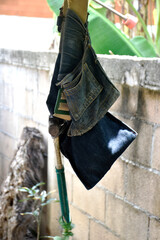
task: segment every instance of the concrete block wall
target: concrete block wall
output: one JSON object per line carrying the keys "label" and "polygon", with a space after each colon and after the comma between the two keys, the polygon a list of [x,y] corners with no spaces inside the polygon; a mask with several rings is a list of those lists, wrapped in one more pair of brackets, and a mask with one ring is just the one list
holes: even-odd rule
{"label": "concrete block wall", "polygon": [[54,66],[55,59],[53,53],[52,59],[48,60],[46,65],[46,58],[50,57],[50,54],[29,52],[25,51],[21,52],[22,51],[4,50],[2,49],[0,52],[0,167],[0,184],[6,176],[8,171],[8,167],[10,162],[13,157],[17,144],[19,138],[21,133],[24,126],[36,127],[42,132],[45,138],[46,143],[47,145],[48,131],[47,133],[48,115],[48,111],[45,102],[49,87],[49,73],[51,66],[47,65],[50,61]]}
{"label": "concrete block wall", "polygon": [[115,83],[121,94],[116,103],[112,106],[111,111],[114,115],[136,130],[139,133],[137,138],[124,153],[114,164],[111,169],[99,183],[91,190],[87,191],[76,177],[68,164],[66,167],[66,174],[69,187],[69,197],[71,204],[71,212],[73,220],[76,226],[74,230],[74,240],[99,240],[156,240],[160,239],[160,163],[160,70],[160,59],[143,59],[132,57],[100,56],[100,60],[110,79]]}
{"label": "concrete block wall", "polygon": [[[111,110],[113,114],[135,129],[139,135],[135,141],[115,163],[111,169],[101,181],[91,190],[87,191],[74,173],[67,160],[68,159],[64,159],[68,193],[72,222],[75,224],[73,240],[158,240],[160,235],[160,80],[160,59],[148,59],[124,56],[98,56],[109,77],[121,92],[121,96],[113,106]],[[51,141],[48,142],[48,133],[47,129],[48,113],[45,103],[49,88],[50,82],[50,78],[57,54],[50,52],[36,52],[7,50],[1,49],[0,54],[0,149],[0,162],[1,176],[5,176],[22,128],[26,125],[39,127],[48,143],[49,151],[54,155]],[[49,218],[50,224],[50,234],[54,234],[56,226],[55,222],[60,214],[56,204],[51,205]],[[50,186],[51,190],[53,186],[53,173],[54,171],[53,156],[48,159],[49,169],[48,173]]]}

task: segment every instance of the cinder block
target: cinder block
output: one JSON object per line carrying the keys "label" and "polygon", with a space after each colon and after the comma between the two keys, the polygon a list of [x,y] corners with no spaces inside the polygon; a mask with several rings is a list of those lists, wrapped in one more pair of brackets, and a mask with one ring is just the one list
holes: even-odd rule
{"label": "cinder block", "polygon": [[50,86],[49,71],[41,70],[40,70],[38,72],[38,91],[41,93],[46,94],[46,97],[49,93]]}
{"label": "cinder block", "polygon": [[128,167],[128,174],[126,186],[126,199],[131,202],[137,205],[141,208],[147,211],[156,216],[160,217],[160,213],[159,209],[160,203],[160,176],[145,169],[142,169],[135,166],[133,166],[129,164]]}
{"label": "cinder block", "polygon": [[120,239],[116,236],[106,228],[102,225],[99,223],[95,222],[92,220],[90,220],[90,236],[89,240],[116,240]]}
{"label": "cinder block", "polygon": [[[28,73],[29,71],[30,73],[30,69],[25,67],[26,66],[15,66],[13,73],[12,81],[13,85],[14,86],[18,87],[19,85],[20,87],[25,89],[26,85],[26,81]],[[17,55],[18,59],[18,63],[22,63],[21,61],[23,60],[24,54],[24,53],[28,53],[26,51],[22,52],[24,51],[19,51]],[[32,70],[31,73],[32,75]]]}
{"label": "cinder block", "polygon": [[152,168],[156,169],[160,171],[160,128],[158,128],[155,130],[154,137],[153,145],[152,160]]}
{"label": "cinder block", "polygon": [[20,60],[22,63],[22,65],[26,67],[36,68],[40,65],[38,65],[36,59],[37,61],[36,56],[38,55],[33,53],[35,52],[29,51],[21,51],[21,56]]}
{"label": "cinder block", "polygon": [[17,128],[19,128],[18,123],[18,116],[11,111],[3,109],[3,110],[0,111],[0,129],[9,135],[10,135],[16,138]]}
{"label": "cinder block", "polygon": [[39,129],[39,128],[38,124],[31,119],[28,119],[28,118],[24,116],[24,117],[19,115],[17,119],[17,123],[18,129],[17,127],[16,137],[19,139],[22,133],[23,128],[27,126],[28,127],[34,127]]}
{"label": "cinder block", "polygon": [[131,87],[127,85],[121,84],[116,84],[116,86],[120,92],[120,95],[116,102],[115,102],[111,108],[111,111],[119,113],[128,114],[126,115],[130,114],[135,115],[137,111],[138,101],[138,88],[137,86],[133,86]]}
{"label": "cinder block", "polygon": [[47,69],[48,70],[49,69],[49,65],[50,55],[46,52],[39,52],[41,51],[38,52],[37,50],[35,58],[36,61],[36,65],[41,68],[43,69]]}
{"label": "cinder block", "polygon": [[37,127],[42,134],[45,142],[46,143],[46,147],[48,143],[48,137],[49,133],[48,132],[48,126],[47,125],[48,121],[45,126],[41,124],[38,124],[35,122],[31,123],[33,122],[30,123],[32,127],[33,124],[33,127],[35,123],[35,128],[37,124],[38,125]]}
{"label": "cinder block", "polygon": [[70,210],[72,222],[75,226],[73,230],[74,236],[73,235],[73,240],[88,240],[89,226],[89,221],[88,217],[75,207],[71,205]]}
{"label": "cinder block", "polygon": [[104,191],[101,190],[96,187],[88,191],[85,188],[80,181],[76,176],[73,176],[73,203],[85,212],[89,214],[99,220],[104,221],[105,215],[105,195]]}
{"label": "cinder block", "polygon": [[135,162],[141,163],[143,165],[151,167],[151,155],[152,139],[153,129],[152,125],[142,122],[144,121],[133,119],[135,120],[129,121],[131,120],[124,120],[124,122],[134,129],[136,132],[137,130],[138,135],[136,138],[127,149],[123,154],[123,155],[126,159],[131,160]]}
{"label": "cinder block", "polygon": [[150,219],[149,234],[149,240],[159,240],[160,238],[160,222],[154,219]]}
{"label": "cinder block", "polygon": [[122,162],[119,158],[113,165],[111,168],[103,178],[98,184],[99,185],[105,187],[106,189],[123,197],[125,193],[125,181],[126,163]]}
{"label": "cinder block", "polygon": [[0,167],[1,165],[0,170],[0,187],[1,187],[3,182],[6,178],[8,173],[9,167],[11,160],[5,157],[4,155],[0,154]]}
{"label": "cinder block", "polygon": [[17,87],[19,88],[15,88],[13,100],[14,106],[14,112],[18,114],[25,115],[25,108],[27,103],[25,103],[25,89],[23,88]]}
{"label": "cinder block", "polygon": [[[25,112],[25,108],[27,103],[25,101],[25,77],[24,79],[25,73],[25,69],[23,72],[21,68],[17,68],[17,75],[13,76],[14,84],[13,94],[14,98],[13,96],[14,111],[17,113],[24,114]],[[23,78],[23,82],[22,80]]]}
{"label": "cinder block", "polygon": [[140,88],[139,92],[138,101],[138,109],[137,113],[139,117],[151,122],[160,124],[160,116],[159,118],[160,112],[160,91],[155,91],[143,88]]}
{"label": "cinder block", "polygon": [[6,158],[11,159],[13,158],[15,150],[16,150],[17,145],[17,141],[14,139],[8,136],[7,135],[0,132],[0,144],[1,148],[0,149],[0,154],[1,152],[3,156],[4,155]]}
{"label": "cinder block", "polygon": [[38,71],[37,69],[25,68],[25,81],[26,87],[25,85],[26,90],[31,91],[38,91],[37,81],[39,80],[38,77]]}
{"label": "cinder block", "polygon": [[14,111],[19,114],[25,116],[29,117],[31,118],[33,114],[33,102],[37,100],[35,97],[37,94],[37,74],[35,70],[31,69],[24,68],[20,67],[17,67],[17,71],[13,77],[14,82],[13,87],[14,87],[13,92],[13,96],[14,96],[13,100],[14,106]]}
{"label": "cinder block", "polygon": [[73,201],[72,196],[73,190],[72,175],[70,171],[65,171],[65,176],[66,180],[67,190],[68,198],[69,202],[72,202]]}
{"label": "cinder block", "polygon": [[108,194],[106,204],[106,223],[107,227],[108,227],[118,235],[120,236],[120,239],[127,240],[147,240],[148,219],[146,215],[140,211],[134,208],[123,201],[114,197],[114,196]]}
{"label": "cinder block", "polygon": [[14,99],[13,86],[11,84],[5,83],[3,85],[4,89],[2,89],[3,93],[2,105],[7,108],[12,109],[13,109],[13,103]]}
{"label": "cinder block", "polygon": [[47,126],[48,124],[48,118],[49,114],[46,104],[46,96],[42,94],[37,94],[39,95],[35,95],[33,99],[34,99],[33,112],[33,119],[34,121],[44,125]]}
{"label": "cinder block", "polygon": [[6,84],[13,84],[13,77],[16,70],[16,67],[11,65],[1,63],[0,66],[0,74],[2,81]]}
{"label": "cinder block", "polygon": [[[118,97],[118,98],[111,107],[110,110],[110,111],[114,112],[118,112],[119,113],[121,109],[121,104],[122,100],[121,95]],[[115,87],[119,90],[120,94],[121,94],[122,88],[122,85],[118,83],[114,83]]]}
{"label": "cinder block", "polygon": [[1,71],[0,73],[0,106],[4,105],[3,104],[4,95],[3,97],[4,94],[4,82],[2,80],[1,75]]}
{"label": "cinder block", "polygon": [[24,115],[30,118],[32,118],[33,112],[33,92],[31,91],[27,91],[26,89],[25,94],[25,102],[26,104],[24,110],[24,112],[25,110]]}
{"label": "cinder block", "polygon": [[34,102],[33,97],[33,92],[31,91],[26,90],[25,89],[24,94],[22,101],[19,97],[19,103],[20,101],[23,103],[18,105],[20,106],[17,106],[16,112],[17,112],[21,115],[26,116],[28,118],[32,118],[33,114],[33,103],[34,105],[33,100]]}
{"label": "cinder block", "polygon": [[64,165],[66,170],[70,172],[74,175],[75,175],[75,173],[68,159],[66,158],[62,155]]}
{"label": "cinder block", "polygon": [[[47,223],[47,227],[48,233],[47,235],[54,236],[58,236],[56,235],[60,236],[61,235],[61,231],[62,229],[60,227],[59,223],[59,219],[61,215],[60,204],[58,203],[52,202],[46,206],[47,216],[47,220],[46,218]],[[51,197],[58,199],[59,199],[59,198],[58,194],[55,194]]]}
{"label": "cinder block", "polygon": [[4,158],[3,159],[2,154],[0,154],[0,167],[1,165],[0,172],[0,190],[2,185],[2,184],[5,177],[4,176],[3,168]]}

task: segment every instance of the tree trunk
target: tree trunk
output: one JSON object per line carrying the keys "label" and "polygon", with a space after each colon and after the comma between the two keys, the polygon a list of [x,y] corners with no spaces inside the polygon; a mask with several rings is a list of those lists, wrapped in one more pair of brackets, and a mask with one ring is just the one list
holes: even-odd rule
{"label": "tree trunk", "polygon": [[25,127],[22,134],[17,150],[13,159],[11,162],[8,176],[4,182],[1,192],[0,201],[0,239],[3,240],[27,240],[25,239],[35,240],[37,235],[36,230],[36,224],[32,216],[28,215],[22,216],[21,213],[34,211],[35,207],[35,201],[27,201],[21,202],[18,200],[24,199],[27,195],[24,193],[19,191],[19,187],[31,187],[39,182],[46,181],[46,165],[47,159],[46,148],[43,139],[42,134],[37,129],[33,128]]}

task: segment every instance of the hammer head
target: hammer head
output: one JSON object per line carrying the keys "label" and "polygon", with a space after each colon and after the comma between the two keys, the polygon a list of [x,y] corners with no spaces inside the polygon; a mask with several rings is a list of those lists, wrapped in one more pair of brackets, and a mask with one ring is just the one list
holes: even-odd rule
{"label": "hammer head", "polygon": [[131,29],[134,28],[138,21],[138,19],[134,16],[130,14],[127,14],[125,15],[126,19],[122,21],[123,24],[127,26],[127,27]]}

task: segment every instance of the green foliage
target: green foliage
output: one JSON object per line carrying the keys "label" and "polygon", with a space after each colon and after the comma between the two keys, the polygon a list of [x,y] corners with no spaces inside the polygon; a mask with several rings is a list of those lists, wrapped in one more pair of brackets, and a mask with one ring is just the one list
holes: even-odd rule
{"label": "green foliage", "polygon": [[38,203],[39,207],[42,207],[52,202],[52,201],[56,202],[57,200],[54,198],[47,199],[48,197],[52,192],[47,193],[45,190],[41,191],[41,193],[39,187],[45,184],[46,183],[42,182],[37,184],[31,188],[23,187],[19,189],[19,191],[28,193],[27,198],[25,199],[20,200],[20,201],[37,200],[37,205]]}
{"label": "green foliage", "polygon": [[48,193],[44,190],[42,191],[41,192],[39,187],[45,184],[44,182],[41,182],[35,185],[31,188],[25,187],[21,187],[19,190],[19,191],[27,193],[27,198],[20,200],[21,201],[27,201],[32,200],[36,201],[37,208],[31,212],[30,212],[21,213],[21,215],[32,215],[35,219],[37,223],[37,240],[39,240],[40,236],[40,228],[42,213],[43,207],[48,204],[52,201],[58,201],[54,198],[47,199],[51,192]]}
{"label": "green foliage", "polygon": [[61,226],[63,230],[62,237],[58,236],[53,237],[51,236],[43,236],[39,238],[44,238],[58,240],[69,240],[69,237],[72,236],[73,236],[72,229],[74,228],[74,224],[73,226],[72,222],[67,223],[62,217],[60,217],[59,222],[59,223]]}
{"label": "green foliage", "polygon": [[19,191],[26,193],[27,193],[27,198],[20,200],[20,202],[32,200],[32,201],[36,201],[36,204],[37,208],[31,212],[25,212],[20,214],[23,215],[32,215],[35,219],[37,223],[37,240],[46,238],[44,239],[63,240],[69,240],[69,236],[73,236],[72,230],[74,226],[71,222],[68,223],[64,221],[62,217],[59,219],[59,223],[61,226],[63,230],[62,237],[58,236],[52,237],[54,236],[41,236],[40,238],[40,228],[42,213],[43,207],[49,204],[54,201],[55,202],[59,202],[59,200],[57,200],[54,198],[49,198],[48,200],[48,196],[54,192],[52,191],[47,193],[45,190],[40,191],[40,186],[44,185],[46,183],[42,182],[33,186],[32,188],[24,187],[19,188]]}
{"label": "green foliage", "polygon": [[51,10],[58,16],[59,12],[60,7],[61,8],[64,1],[62,0],[47,0],[47,2]]}
{"label": "green foliage", "polygon": [[91,37],[93,48],[95,49],[96,53],[104,54],[108,54],[110,49],[110,51],[114,53],[112,54],[125,55],[129,55],[133,56],[135,55],[141,57],[157,57],[157,50],[151,38],[147,29],[147,27],[144,22],[140,15],[133,6],[130,0],[126,0],[134,12],[137,16],[142,25],[142,26],[147,37],[147,39],[141,36],[138,36],[132,39],[127,38],[127,36],[121,31],[109,20],[101,13],[97,9],[92,7],[92,1],[90,6],[89,9],[90,14],[89,19],[89,30]]}
{"label": "green foliage", "polygon": [[156,42],[157,50],[160,56],[160,1],[158,0],[156,0],[157,12],[157,25],[156,38]]}
{"label": "green foliage", "polygon": [[[157,30],[156,43],[154,43],[140,14],[136,10],[132,4],[131,0],[126,0],[129,5],[138,18],[145,32],[146,38],[139,36],[134,37],[136,38],[131,39],[127,36],[121,31],[109,20],[105,17],[106,13],[105,9],[99,6],[93,1],[94,0],[90,1],[89,12],[90,13],[89,18],[89,31],[92,43],[94,49],[97,54],[109,54],[111,50],[112,54],[123,55],[128,55],[142,57],[157,57],[160,53],[160,4],[159,0],[157,0],[158,17],[157,18]],[[47,0],[50,7],[58,16],[59,13],[59,8],[63,5],[63,0]],[[106,0],[101,0],[104,2]]]}
{"label": "green foliage", "polygon": [[[145,38],[141,36],[138,36],[142,38],[141,39],[136,37],[135,41],[134,42],[134,38],[132,39],[132,43],[136,43],[137,50],[138,49],[142,49],[143,47],[143,52],[142,50],[143,55],[141,56],[146,57],[158,57],[159,54],[160,56],[160,46],[159,48],[160,43],[160,38],[159,40],[159,45],[157,41],[154,43],[147,29],[147,27],[139,12],[135,9],[131,1],[132,0],[126,0],[129,5],[137,17],[141,24],[143,28],[143,30],[146,36],[146,38]],[[157,35],[159,35],[159,39],[160,37],[160,4],[159,0],[157,0],[156,4],[157,6],[157,10],[159,7],[159,13],[157,13]],[[144,46],[141,45],[145,44],[144,45]],[[157,37],[156,38],[157,40]],[[138,41],[139,40],[141,41]]]}
{"label": "green foliage", "polygon": [[132,43],[135,47],[140,53],[143,57],[157,57],[157,55],[153,46],[148,40],[141,36],[136,36],[138,37],[135,37],[132,39],[131,40]]}
{"label": "green foliage", "polygon": [[114,24],[101,14],[91,7],[89,7],[89,14],[90,12],[89,19],[89,32],[91,37],[91,41],[94,49],[98,54],[109,54],[110,49],[113,53],[113,54],[137,56],[141,56],[141,55],[130,41]]}
{"label": "green foliage", "polygon": [[66,223],[68,222],[64,222],[66,221],[61,217],[60,216],[59,222],[64,231],[63,231],[62,235],[65,237],[63,238],[67,240],[67,237],[72,236],[73,236],[72,229],[74,228],[74,224],[73,226],[72,222]]}
{"label": "green foliage", "polygon": [[152,44],[152,39],[147,29],[147,27],[139,12],[135,9],[131,1],[132,0],[126,0],[129,5],[137,17],[139,21],[140,21],[146,36],[149,42]]}

